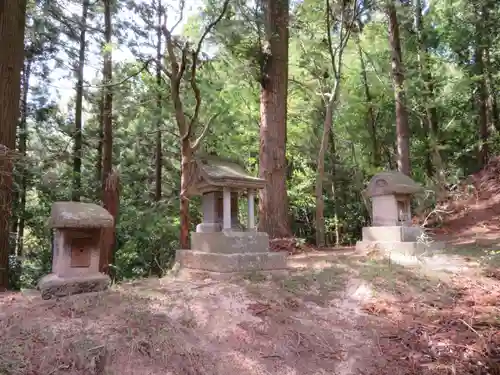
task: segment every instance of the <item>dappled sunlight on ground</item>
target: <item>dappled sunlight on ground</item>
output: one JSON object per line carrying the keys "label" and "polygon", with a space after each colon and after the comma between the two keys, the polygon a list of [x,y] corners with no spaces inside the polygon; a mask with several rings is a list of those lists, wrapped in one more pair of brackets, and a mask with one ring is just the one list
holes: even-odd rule
{"label": "dappled sunlight on ground", "polygon": [[[441,254],[431,262],[419,262],[404,267],[376,254],[362,254],[344,251],[336,253],[299,254],[290,258],[291,270],[285,274],[269,274],[253,273],[229,280],[214,280],[203,275],[146,279],[114,286],[110,291],[47,301],[31,293],[0,294],[0,373],[17,374],[221,374],[405,374],[492,373],[500,360],[498,348],[500,321],[500,281],[485,274],[483,263],[469,260],[461,254]],[[468,267],[442,267],[447,263]]]}

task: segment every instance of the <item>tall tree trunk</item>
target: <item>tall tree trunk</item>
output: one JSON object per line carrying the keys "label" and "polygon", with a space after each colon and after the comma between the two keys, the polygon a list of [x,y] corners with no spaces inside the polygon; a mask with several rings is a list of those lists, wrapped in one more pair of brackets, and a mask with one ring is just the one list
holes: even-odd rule
{"label": "tall tree trunk", "polygon": [[325,165],[325,155],[328,149],[328,144],[333,122],[333,115],[337,100],[340,84],[340,77],[335,83],[334,89],[331,96],[327,102],[322,135],[317,161],[316,182],[315,186],[316,206],[316,216],[315,220],[316,226],[316,244],[319,248],[325,246],[325,235],[324,208],[323,185],[325,178],[324,163]]}
{"label": "tall tree trunk", "polygon": [[[103,206],[113,215],[115,222],[115,227],[118,213],[118,179],[116,174],[112,169],[113,143],[113,131],[112,126],[113,122],[112,103],[113,97],[111,84],[112,80],[112,49],[111,40],[112,36],[111,13],[111,0],[104,0],[105,37],[104,64],[103,71],[104,91],[103,146],[102,188],[103,198]],[[103,243],[101,249],[101,272],[111,273],[111,269],[109,266],[113,261],[115,241],[115,228],[111,228],[104,230]]]}
{"label": "tall tree trunk", "polygon": [[[161,129],[162,121],[162,73],[161,61],[162,55],[162,33],[161,29],[162,21],[162,5],[161,0],[157,0],[157,20],[158,24],[157,35],[157,57],[156,74],[157,96],[156,140],[155,175],[155,202],[160,202],[162,195],[162,133]],[[157,244],[153,252],[152,257],[151,271],[160,278],[162,275],[162,270],[159,263],[160,248],[161,244]]]}
{"label": "tall tree trunk", "polygon": [[484,78],[483,47],[478,43],[475,50],[474,61],[475,59],[475,70],[477,81],[477,86],[476,103],[478,114],[478,123],[480,144],[479,157],[481,165],[482,167],[487,163],[489,156],[489,148],[488,143],[489,135],[487,109],[487,103],[488,97]]}
{"label": "tall tree trunk", "polygon": [[22,159],[20,171],[19,198],[19,203],[16,215],[19,219],[19,224],[17,229],[16,252],[17,256],[22,256],[23,252],[23,244],[25,221],[26,195],[27,187],[27,172],[26,167],[27,145],[28,132],[27,125],[27,111],[29,87],[29,83],[33,60],[28,58],[25,65],[25,69],[23,75],[23,82],[21,110],[21,117],[19,129],[20,129],[19,140],[19,153]]}
{"label": "tall tree trunk", "polygon": [[485,39],[483,34],[485,31],[482,26],[484,19],[484,14],[479,15],[480,11],[476,9],[478,17],[475,27],[475,33],[476,37],[475,41],[474,60],[474,64],[473,68],[477,87],[475,99],[476,106],[478,113],[478,127],[480,146],[479,153],[480,165],[483,166],[487,163],[489,156],[489,148],[488,144],[489,136],[487,105],[488,99],[487,87],[485,82],[484,49],[484,43]]}
{"label": "tall tree trunk", "polygon": [[325,162],[324,158],[328,147],[329,134],[332,128],[333,114],[333,108],[334,102],[330,99],[326,108],[326,113],[324,121],[323,130],[317,161],[317,165],[315,189],[316,203],[315,219],[316,241],[316,246],[321,247],[325,247],[325,233],[324,210],[323,182],[325,178],[324,167]]}
{"label": "tall tree trunk", "polygon": [[424,127],[426,134],[428,147],[427,160],[427,171],[428,177],[437,177],[441,184],[444,183],[442,174],[443,168],[439,150],[439,129],[437,111],[435,104],[434,83],[427,56],[428,52],[423,21],[421,0],[416,0],[415,5],[415,25],[419,46],[418,56],[420,73],[421,78],[424,84],[423,99],[425,110]]}
{"label": "tall tree trunk", "polygon": [[[102,177],[103,159],[103,153],[104,131],[104,90],[101,91],[99,102],[99,115],[98,122],[99,120],[98,139],[97,149],[96,172],[96,181],[98,181],[99,185],[102,186],[102,182],[103,176]],[[103,77],[104,75],[104,68],[103,70]]]}
{"label": "tall tree trunk", "polygon": [[488,94],[488,108],[491,116],[490,120],[493,129],[496,129],[496,131],[500,131],[500,116],[498,107],[496,86],[495,86],[493,74],[491,66],[490,50],[490,46],[485,47],[485,54],[484,61],[486,73],[486,83]]}
{"label": "tall tree trunk", "polygon": [[289,0],[264,0],[267,50],[265,52],[265,62],[262,67],[260,106],[261,118],[260,135],[259,170],[260,177],[266,180],[266,187],[259,192],[259,230],[267,232],[271,238],[287,237],[291,235],[288,211],[288,202],[286,182],[287,167],[286,163],[287,107],[288,65],[288,46],[289,34],[288,30],[289,12]]}
{"label": "tall tree trunk", "polygon": [[15,1],[9,0],[0,0],[0,44],[2,51],[0,55],[0,292],[8,288],[9,249],[10,226],[13,173],[13,153],[16,141],[16,131],[19,114],[21,78],[24,55],[24,35],[26,8],[26,0]]}
{"label": "tall tree trunk", "polygon": [[392,68],[393,84],[395,95],[396,119],[397,153],[397,162],[398,170],[406,175],[410,176],[411,172],[410,157],[410,133],[408,115],[406,104],[406,97],[404,85],[404,68],[400,38],[399,27],[395,3],[395,0],[390,0],[386,8],[387,13],[389,20],[389,40],[392,56]]}
{"label": "tall tree trunk", "polygon": [[361,46],[360,41],[359,35],[355,38],[358,49],[359,56],[361,67],[361,76],[364,88],[365,98],[367,106],[366,122],[371,134],[372,140],[372,161],[374,166],[376,167],[380,166],[380,152],[378,144],[376,128],[376,121],[373,104],[368,82],[366,67]]}
{"label": "tall tree trunk", "polygon": [[17,172],[15,176],[16,184],[16,188],[13,193],[12,224],[12,234],[16,236],[15,244],[12,247],[12,251],[17,255],[21,255],[22,251],[22,241],[24,229],[24,217],[26,197],[27,180],[26,171],[26,163],[27,131],[27,101],[29,90],[29,83],[33,60],[32,52],[28,49],[28,54],[24,63],[22,75],[22,97],[20,105],[21,118],[19,124],[19,134],[18,153],[21,158],[17,168]]}
{"label": "tall tree trunk", "polygon": [[161,0],[158,0],[157,7],[158,7],[157,14],[158,29],[157,32],[157,60],[156,73],[157,95],[157,99],[156,103],[157,107],[156,134],[155,182],[155,200],[156,202],[160,201],[162,193],[162,134],[161,130],[162,120],[162,100],[163,100],[161,92],[162,82],[162,72],[160,63],[162,55],[162,33],[161,29],[162,21],[162,7]]}
{"label": "tall tree trunk", "polygon": [[82,145],[83,141],[82,136],[82,114],[83,94],[84,72],[85,61],[86,41],[87,17],[88,16],[89,0],[83,0],[82,9],[82,15],[80,23],[79,56],[77,71],[76,98],[75,101],[75,128],[74,137],[73,160],[73,176],[72,201],[80,201],[81,195],[81,177],[82,155]]}
{"label": "tall tree trunk", "polygon": [[332,167],[331,172],[332,178],[331,185],[332,199],[334,203],[334,219],[335,241],[335,246],[338,247],[340,246],[340,233],[338,211],[338,204],[339,200],[337,196],[337,164],[336,143],[334,134],[331,130],[330,135],[331,152],[330,152],[332,159]]}
{"label": "tall tree trunk", "polygon": [[180,206],[180,216],[181,220],[180,233],[180,241],[181,249],[190,249],[189,236],[190,221],[189,206],[189,200],[187,196],[184,192],[187,192],[192,182],[190,177],[192,164],[193,155],[191,145],[189,139],[181,140],[181,183]]}
{"label": "tall tree trunk", "polygon": [[[165,24],[162,27],[162,31],[165,37],[166,53],[165,60],[169,61],[170,73],[168,68],[164,66],[170,81],[170,95],[174,110],[176,122],[178,126],[180,136],[181,160],[181,180],[180,203],[180,243],[181,249],[189,249],[189,230],[190,224],[189,207],[188,190],[192,181],[193,156],[196,151],[207,134],[211,121],[214,117],[206,123],[204,128],[200,135],[193,140],[195,129],[199,121],[199,111],[201,107],[201,93],[198,86],[196,78],[196,71],[199,60],[198,59],[204,39],[215,26],[220,22],[227,10],[230,0],[224,0],[221,12],[215,20],[209,24],[198,41],[196,49],[194,52],[190,50],[185,46],[180,50],[182,57],[180,62],[175,52],[176,46],[173,40],[172,33],[173,29],[168,29]],[[190,119],[187,118],[184,112],[181,94],[181,85],[186,69],[186,56],[191,56],[189,82],[196,101],[195,108]]]}

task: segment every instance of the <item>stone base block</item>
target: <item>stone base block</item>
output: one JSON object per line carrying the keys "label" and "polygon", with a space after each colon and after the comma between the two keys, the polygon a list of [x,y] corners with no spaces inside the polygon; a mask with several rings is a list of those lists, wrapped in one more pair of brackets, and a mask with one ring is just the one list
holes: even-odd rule
{"label": "stone base block", "polygon": [[274,270],[283,270],[287,268],[286,254],[282,253],[267,252],[257,253],[235,253],[231,254],[219,253],[205,252],[194,250],[177,250],[176,255],[176,262],[178,262],[181,268],[184,268],[223,273],[236,272],[269,271]]}
{"label": "stone base block", "polygon": [[70,277],[60,277],[54,274],[50,274],[43,277],[38,284],[38,288],[40,291],[43,299],[50,299],[54,297],[62,297],[76,294],[94,292],[106,290],[110,284],[110,280],[109,276],[102,274],[95,274],[86,276]]}
{"label": "stone base block", "polygon": [[266,232],[246,231],[233,231],[229,230],[227,231],[208,233],[201,233],[199,232],[191,233],[191,248],[201,252],[226,254],[257,253],[267,253],[269,250],[269,238]]}
{"label": "stone base block", "polygon": [[420,256],[426,254],[430,255],[435,252],[445,247],[444,244],[440,242],[433,242],[429,244],[425,244],[421,242],[412,242],[390,241],[358,241],[356,245],[356,250],[360,251],[375,250],[379,250],[384,252],[401,254],[405,256]]}
{"label": "stone base block", "polygon": [[196,269],[182,268],[175,273],[175,277],[182,280],[204,280],[209,279],[219,281],[227,281],[240,280],[246,277],[251,280],[255,276],[269,280],[276,278],[284,278],[289,275],[289,271],[286,269],[275,270],[259,271],[237,272],[219,272],[200,270]]}
{"label": "stone base block", "polygon": [[373,226],[371,227],[366,227],[362,228],[362,235],[363,241],[388,242],[418,242],[419,237],[424,233],[421,228],[417,226]]}

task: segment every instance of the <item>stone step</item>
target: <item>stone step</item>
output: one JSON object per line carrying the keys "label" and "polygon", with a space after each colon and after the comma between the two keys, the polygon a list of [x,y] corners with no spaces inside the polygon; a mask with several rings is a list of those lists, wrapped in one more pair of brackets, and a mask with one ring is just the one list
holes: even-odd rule
{"label": "stone step", "polygon": [[195,250],[177,250],[176,255],[176,262],[179,262],[180,268],[185,268],[223,273],[234,272],[266,271],[273,270],[282,270],[287,268],[286,254],[274,252],[246,253],[224,253],[206,252]]}
{"label": "stone step", "polygon": [[237,254],[244,253],[266,253],[269,249],[269,239],[267,233],[261,232],[250,232],[228,231],[226,232],[219,232],[207,233],[195,232],[191,233],[191,249],[195,249],[198,251],[210,253]]}

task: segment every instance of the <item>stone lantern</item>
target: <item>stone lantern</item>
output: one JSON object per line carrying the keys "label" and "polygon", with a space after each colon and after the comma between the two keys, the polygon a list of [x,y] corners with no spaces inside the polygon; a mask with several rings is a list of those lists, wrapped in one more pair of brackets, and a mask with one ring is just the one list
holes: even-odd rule
{"label": "stone lantern", "polygon": [[[193,182],[188,192],[190,196],[201,195],[203,216],[202,223],[198,224],[195,232],[191,233],[191,250],[178,250],[176,254],[176,262],[183,268],[224,273],[248,271],[262,271],[286,268],[286,254],[269,252],[269,241],[267,233],[257,231],[255,223],[255,196],[258,189],[262,189],[265,185],[265,180],[249,175],[239,163],[211,156],[196,159],[193,175]],[[238,202],[241,196],[246,198],[248,210],[246,226],[239,222],[238,213]]]}

